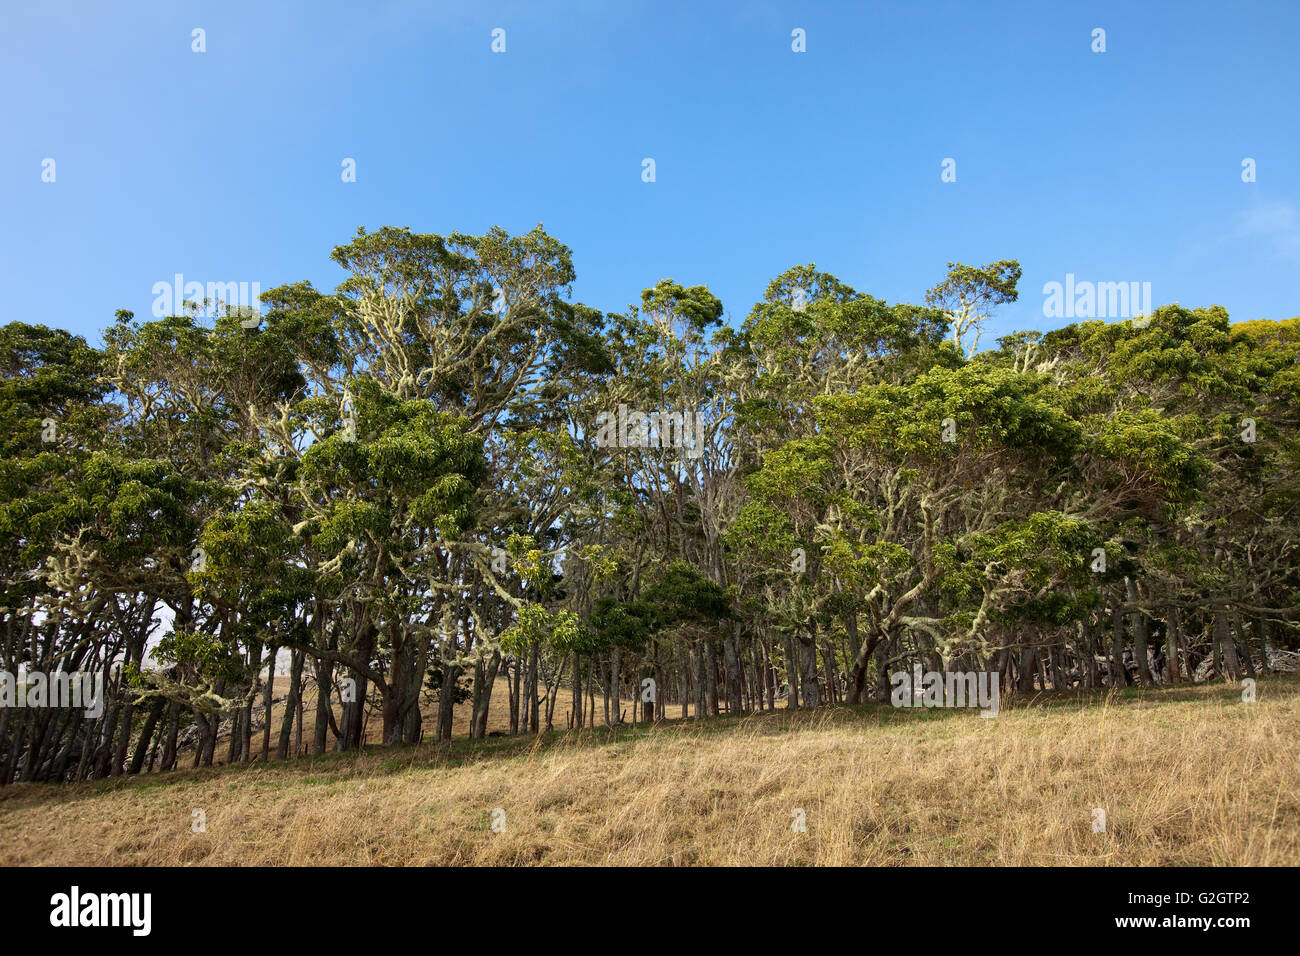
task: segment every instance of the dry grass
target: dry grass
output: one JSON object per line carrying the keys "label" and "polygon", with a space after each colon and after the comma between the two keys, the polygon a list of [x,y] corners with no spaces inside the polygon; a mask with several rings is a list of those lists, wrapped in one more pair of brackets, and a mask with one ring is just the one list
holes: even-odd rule
{"label": "dry grass", "polygon": [[[1300,682],[1293,678],[1261,680],[1256,704],[1242,704],[1238,690],[1223,685],[1129,692],[1108,696],[1041,695],[985,720],[970,711],[894,710],[886,706],[774,714],[525,738],[496,739],[231,767],[75,785],[18,785],[0,791],[0,862],[7,864],[327,864],[830,864],[1294,865],[1300,862]],[[505,833],[492,833],[489,814],[498,806],[506,811]],[[207,833],[191,833],[192,809],[206,811]],[[1092,809],[1107,813],[1107,833],[1092,833]],[[807,834],[790,827],[796,807],[805,811]]]}

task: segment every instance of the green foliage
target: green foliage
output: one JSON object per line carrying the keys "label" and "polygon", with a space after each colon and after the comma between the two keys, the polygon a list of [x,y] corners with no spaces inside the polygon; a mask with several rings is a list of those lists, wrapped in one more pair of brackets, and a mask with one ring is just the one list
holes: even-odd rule
{"label": "green foliage", "polygon": [[[708,287],[660,279],[618,315],[570,301],[571,252],[539,227],[525,234],[432,235],[391,227],[359,234],[332,254],[348,276],[329,294],[300,281],[268,291],[262,324],[246,330],[237,315],[168,317],[142,323],[120,312],[98,350],[68,333],[19,322],[0,327],[0,614],[23,660],[117,660],[140,698],[163,695],[195,713],[238,713],[254,698],[274,649],[289,646],[338,679],[365,676],[392,742],[409,734],[422,685],[441,695],[444,675],[457,674],[453,704],[466,699],[469,676],[512,654],[550,696],[577,664],[613,686],[632,672],[678,673],[717,662],[728,708],[742,707],[740,670],[761,665],[814,682],[828,664],[865,686],[869,654],[967,656],[988,665],[994,652],[1018,647],[1020,629],[1077,642],[1103,606],[1203,608],[1231,597],[1255,614],[1300,603],[1300,319],[1231,323],[1225,309],[1164,306],[1139,321],[1077,323],[1058,330],[1014,332],[976,352],[982,322],[1018,295],[1019,263],[953,264],[921,305],[880,301],[808,263],[778,274],[738,327]],[[620,406],[696,417],[703,442],[694,449],[597,447],[596,416]],[[156,611],[165,604],[174,623],[147,656]]]}
{"label": "green foliage", "polygon": [[662,569],[644,593],[644,602],[655,610],[654,616],[667,626],[682,625],[710,626],[731,617],[731,606],[723,587],[708,579],[697,567],[677,559]]}

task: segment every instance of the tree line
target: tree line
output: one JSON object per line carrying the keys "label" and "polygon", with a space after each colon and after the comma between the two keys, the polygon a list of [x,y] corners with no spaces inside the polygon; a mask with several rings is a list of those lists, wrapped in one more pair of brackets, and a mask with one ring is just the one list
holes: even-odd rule
{"label": "tree line", "polygon": [[[1163,306],[1140,318],[1010,334],[975,350],[993,310],[1018,297],[1019,263],[955,264],[920,304],[888,304],[806,264],[777,275],[743,321],[731,324],[709,288],[661,280],[620,314],[572,302],[572,253],[539,227],[524,235],[426,235],[391,227],[359,234],[331,255],[348,276],[331,294],[299,281],[263,293],[260,315],[207,302],[149,322],[120,310],[96,347],[65,331],[15,321],[0,329],[0,611],[6,703],[0,710],[0,782],[84,779],[213,762],[222,735],[230,762],[360,748],[373,712],[385,745],[449,739],[456,707],[468,708],[470,737],[485,737],[495,684],[505,680],[511,733],[889,699],[889,673],[909,668],[997,671],[1007,693],[1253,677],[1296,643],[1300,582],[1295,533],[1300,504],[1300,319],[1231,323],[1225,309]],[[101,715],[35,701],[20,674],[98,674],[107,690]],[[289,663],[282,719],[271,726],[277,655]],[[303,740],[307,687],[316,687],[311,739]],[[436,700],[434,726],[426,728],[420,700]]]}

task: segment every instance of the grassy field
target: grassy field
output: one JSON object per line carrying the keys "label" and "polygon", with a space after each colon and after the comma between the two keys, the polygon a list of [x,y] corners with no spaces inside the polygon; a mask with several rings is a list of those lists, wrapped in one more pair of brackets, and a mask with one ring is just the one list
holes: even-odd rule
{"label": "grassy field", "polygon": [[[0,864],[268,864],[536,864],[905,865],[909,864],[1296,865],[1300,857],[1300,679],[1281,676],[1260,681],[1257,702],[1243,703],[1237,688],[1220,684],[1091,695],[1051,693],[1009,702],[995,720],[968,711],[846,707],[574,732],[338,754],[283,763],[237,765],[72,785],[17,785],[0,790]],[[206,814],[206,832],[191,832],[195,809]],[[504,832],[492,831],[493,809],[504,809]],[[1105,832],[1093,832],[1096,808],[1105,811]],[[794,831],[795,810],[802,810],[807,832]]]}

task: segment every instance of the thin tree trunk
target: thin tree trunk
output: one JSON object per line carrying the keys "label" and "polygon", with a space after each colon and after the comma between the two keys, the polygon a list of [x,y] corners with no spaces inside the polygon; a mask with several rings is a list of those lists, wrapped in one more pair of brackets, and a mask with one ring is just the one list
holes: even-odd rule
{"label": "thin tree trunk", "polygon": [[799,707],[800,692],[798,671],[799,667],[799,660],[795,652],[795,639],[792,633],[787,632],[785,636],[785,666],[787,689],[786,709]]}
{"label": "thin tree trunk", "polygon": [[[1154,684],[1150,671],[1148,659],[1148,629],[1146,616],[1141,610],[1134,610],[1133,618],[1134,651],[1138,674],[1138,682],[1143,686],[1150,686]],[[1132,578],[1125,577],[1128,601],[1135,604],[1141,599],[1135,582]]]}
{"label": "thin tree trunk", "polygon": [[272,718],[273,694],[276,664],[278,652],[272,652],[264,689],[263,701],[264,719],[262,757],[264,762],[269,760]]}
{"label": "thin tree trunk", "polygon": [[172,702],[168,709],[167,728],[160,765],[160,771],[169,771],[175,768],[178,754],[178,741],[180,714],[181,706],[179,702]]}
{"label": "thin tree trunk", "polygon": [[806,638],[800,635],[799,640],[800,649],[802,653],[803,671],[802,688],[805,708],[814,709],[822,705],[821,691],[818,679],[818,664],[817,666],[815,630]]}
{"label": "thin tree trunk", "polygon": [[288,695],[285,701],[284,713],[277,743],[276,758],[282,760],[289,757],[290,733],[297,713],[300,709],[302,674],[306,654],[301,650],[294,650],[292,654],[291,661],[290,684]]}
{"label": "thin tree trunk", "polygon": [[1213,613],[1213,622],[1215,642],[1223,658],[1225,679],[1234,683],[1241,681],[1241,671],[1236,647],[1231,634],[1226,608],[1221,604],[1216,604]]}
{"label": "thin tree trunk", "polygon": [[607,699],[608,697],[612,711],[612,715],[607,715],[607,723],[611,726],[618,726],[621,722],[621,683],[620,679],[621,675],[620,647],[616,644],[610,649],[609,662],[608,685]]}
{"label": "thin tree trunk", "polygon": [[151,703],[149,712],[130,765],[128,773],[132,775],[138,774],[143,767],[145,758],[156,727],[167,703],[163,698],[157,698]]}
{"label": "thin tree trunk", "polygon": [[331,694],[333,681],[332,662],[318,660],[315,665],[316,697],[316,719],[313,736],[312,754],[320,755],[326,752],[327,744],[327,735],[332,714]]}
{"label": "thin tree trunk", "polygon": [[1123,658],[1124,630],[1124,616],[1119,601],[1113,603],[1111,627],[1112,634],[1111,657],[1111,687],[1128,686],[1129,679]]}
{"label": "thin tree trunk", "polygon": [[1246,628],[1239,613],[1234,609],[1231,619],[1233,634],[1240,651],[1240,663],[1244,672],[1245,676],[1253,679],[1257,677],[1253,663],[1253,648]]}
{"label": "thin tree trunk", "polygon": [[700,638],[696,644],[696,718],[703,718],[707,713],[707,679],[704,643],[706,639]]}
{"label": "thin tree trunk", "polygon": [[1178,610],[1176,606],[1170,605],[1166,621],[1166,644],[1165,648],[1167,669],[1167,673],[1171,684],[1178,684],[1181,680],[1181,673],[1179,645],[1179,625]]}

